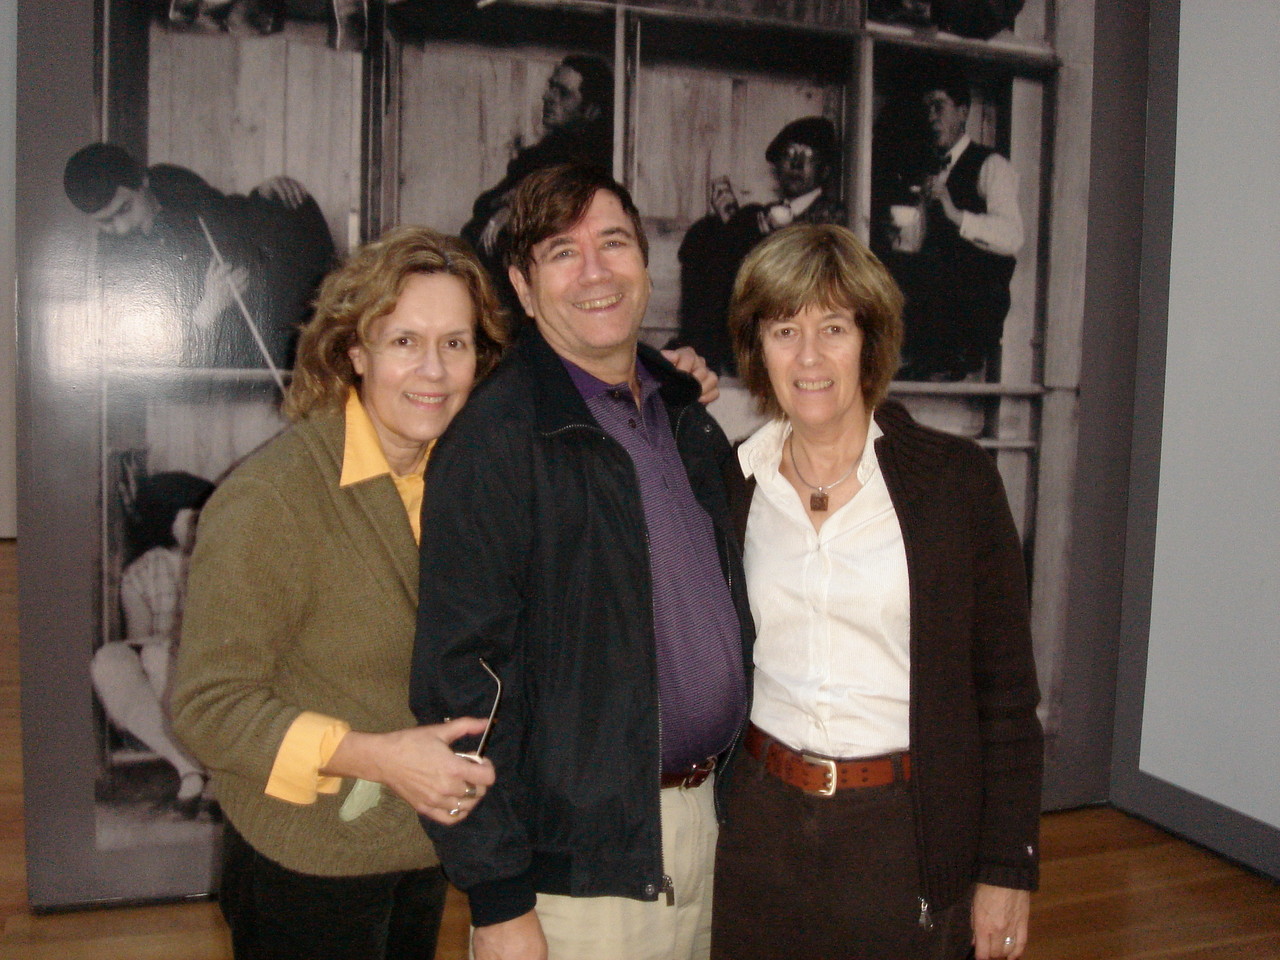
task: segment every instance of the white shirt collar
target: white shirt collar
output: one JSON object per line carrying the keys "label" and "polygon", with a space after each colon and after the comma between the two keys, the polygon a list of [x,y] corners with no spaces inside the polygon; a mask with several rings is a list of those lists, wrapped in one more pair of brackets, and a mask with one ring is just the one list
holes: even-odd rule
{"label": "white shirt collar", "polygon": [[[784,444],[791,431],[791,424],[784,418],[777,418],[765,424],[739,446],[738,457],[744,476],[749,478],[768,469],[777,470],[780,464]],[[884,432],[871,417],[866,439],[859,461],[857,472],[859,483],[864,487],[878,469],[878,461],[875,454],[874,443]]]}
{"label": "white shirt collar", "polygon": [[952,167],[961,154],[971,143],[971,139],[967,133],[962,135],[959,139],[946,153],[948,170]]}
{"label": "white shirt collar", "polygon": [[794,215],[800,215],[811,206],[822,192],[822,188],[820,187],[798,197],[786,201],[787,205],[791,210]]}

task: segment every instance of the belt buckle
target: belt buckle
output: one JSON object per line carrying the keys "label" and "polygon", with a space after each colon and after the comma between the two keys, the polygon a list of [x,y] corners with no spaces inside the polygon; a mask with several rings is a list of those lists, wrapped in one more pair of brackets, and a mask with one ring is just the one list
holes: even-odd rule
{"label": "belt buckle", "polygon": [[694,765],[685,778],[682,787],[686,789],[693,789],[702,785],[708,778],[715,768],[716,764],[716,758],[712,757],[707,760]]}
{"label": "belt buckle", "polygon": [[825,787],[812,791],[806,791],[818,796],[829,797],[835,794],[837,787],[837,765],[835,760],[803,753],[800,757],[807,763],[824,767],[827,783]]}

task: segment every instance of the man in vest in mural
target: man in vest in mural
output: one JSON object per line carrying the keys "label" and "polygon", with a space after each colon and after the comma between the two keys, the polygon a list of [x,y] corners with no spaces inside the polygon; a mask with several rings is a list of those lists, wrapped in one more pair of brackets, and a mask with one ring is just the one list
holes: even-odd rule
{"label": "man in vest in mural", "polygon": [[927,84],[921,100],[934,155],[929,165],[933,172],[920,185],[918,206],[897,205],[889,208],[893,253],[885,259],[906,294],[904,364],[898,379],[942,382],[972,379],[983,373],[993,376],[1005,319],[1010,307],[1009,285],[1023,240],[1023,225],[1018,203],[1019,177],[1007,159],[992,149],[974,143],[966,132],[970,106],[970,86],[959,68],[941,69]]}

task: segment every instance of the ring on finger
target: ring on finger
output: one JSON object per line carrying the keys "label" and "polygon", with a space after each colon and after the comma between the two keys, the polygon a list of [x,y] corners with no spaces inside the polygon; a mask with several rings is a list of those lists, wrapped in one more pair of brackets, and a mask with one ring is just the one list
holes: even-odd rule
{"label": "ring on finger", "polygon": [[452,817],[458,816],[461,810],[461,806],[455,806],[448,811],[448,815]]}
{"label": "ring on finger", "polygon": [[1015,938],[1011,936],[1007,936],[1003,939],[1003,943],[1006,948],[1011,948],[1015,942]]}
{"label": "ring on finger", "polygon": [[461,799],[473,799],[477,794],[476,786],[473,784],[469,784],[463,794]]}

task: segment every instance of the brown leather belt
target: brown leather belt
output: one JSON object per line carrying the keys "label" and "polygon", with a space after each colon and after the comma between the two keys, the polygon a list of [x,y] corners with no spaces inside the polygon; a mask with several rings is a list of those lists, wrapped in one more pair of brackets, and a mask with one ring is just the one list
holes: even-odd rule
{"label": "brown leather belt", "polygon": [[899,780],[910,780],[910,754],[905,752],[882,757],[859,760],[836,760],[792,750],[751,723],[745,738],[745,745],[748,752],[763,764],[768,772],[785,783],[811,794],[829,796],[842,789],[883,786]]}
{"label": "brown leather belt", "polygon": [[705,782],[715,768],[717,762],[715,757],[711,757],[706,760],[692,766],[687,771],[671,773],[662,773],[660,780],[661,788],[665,789],[674,787],[687,788],[696,788]]}

